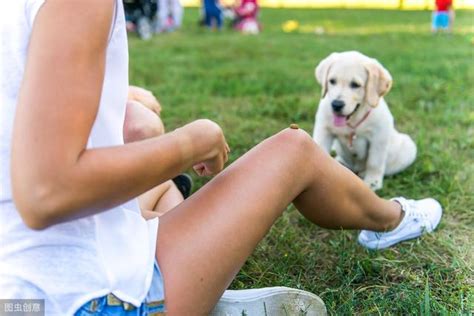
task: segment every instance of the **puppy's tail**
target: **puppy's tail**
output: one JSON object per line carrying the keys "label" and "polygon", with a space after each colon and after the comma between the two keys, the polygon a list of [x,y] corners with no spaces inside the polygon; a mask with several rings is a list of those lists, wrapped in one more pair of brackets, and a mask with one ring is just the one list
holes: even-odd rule
{"label": "puppy's tail", "polygon": [[409,135],[401,133],[400,132],[397,138],[397,144],[392,148],[397,148],[397,152],[393,153],[393,160],[388,163],[385,174],[388,175],[392,175],[400,172],[407,168],[415,161],[417,154],[417,147],[415,143]]}

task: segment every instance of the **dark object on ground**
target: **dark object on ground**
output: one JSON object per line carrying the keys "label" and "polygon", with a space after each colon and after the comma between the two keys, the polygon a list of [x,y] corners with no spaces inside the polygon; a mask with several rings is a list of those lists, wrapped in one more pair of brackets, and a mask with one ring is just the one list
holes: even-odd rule
{"label": "dark object on ground", "polygon": [[183,173],[172,179],[172,180],[175,184],[185,199],[189,197],[190,196],[193,184],[192,178],[187,174]]}

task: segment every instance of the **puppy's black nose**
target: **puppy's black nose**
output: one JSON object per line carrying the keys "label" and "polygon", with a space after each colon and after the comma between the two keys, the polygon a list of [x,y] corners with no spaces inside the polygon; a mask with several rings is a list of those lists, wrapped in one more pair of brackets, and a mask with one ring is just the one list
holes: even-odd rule
{"label": "puppy's black nose", "polygon": [[333,100],[331,103],[332,107],[334,112],[340,112],[345,105],[344,101],[338,100]]}

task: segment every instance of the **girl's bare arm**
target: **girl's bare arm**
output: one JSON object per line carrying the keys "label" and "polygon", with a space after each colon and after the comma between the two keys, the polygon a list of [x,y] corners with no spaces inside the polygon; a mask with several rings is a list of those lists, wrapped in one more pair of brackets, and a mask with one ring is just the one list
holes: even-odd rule
{"label": "girl's bare arm", "polygon": [[22,218],[29,227],[36,229],[43,229],[53,224],[93,214],[118,205],[144,192],[184,170],[200,162],[205,162],[207,174],[220,172],[227,157],[225,139],[219,125],[207,120],[199,120],[160,137],[116,147],[93,149],[86,149],[87,141],[98,110],[104,76],[107,41],[112,20],[114,1],[83,0],[79,1],[58,1],[52,0],[45,3],[37,15],[30,41],[27,64],[18,102],[14,125],[12,155],[12,185],[14,200]]}

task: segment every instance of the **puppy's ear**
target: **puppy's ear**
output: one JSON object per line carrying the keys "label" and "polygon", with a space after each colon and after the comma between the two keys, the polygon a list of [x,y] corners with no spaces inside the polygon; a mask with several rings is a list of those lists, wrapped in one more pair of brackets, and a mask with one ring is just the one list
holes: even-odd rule
{"label": "puppy's ear", "polygon": [[321,61],[315,69],[315,75],[316,79],[318,82],[322,87],[321,99],[323,99],[325,96],[327,92],[327,80],[328,80],[327,76],[330,68],[337,58],[339,54],[337,53],[333,53]]}
{"label": "puppy's ear", "polygon": [[377,60],[373,59],[365,64],[364,65],[368,74],[368,77],[366,85],[366,100],[368,104],[372,107],[376,107],[378,104],[381,97],[388,93],[392,85],[392,78],[388,70],[383,67]]}

